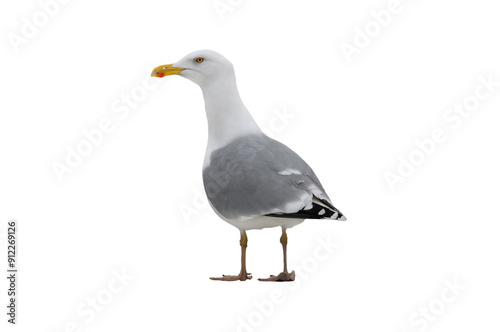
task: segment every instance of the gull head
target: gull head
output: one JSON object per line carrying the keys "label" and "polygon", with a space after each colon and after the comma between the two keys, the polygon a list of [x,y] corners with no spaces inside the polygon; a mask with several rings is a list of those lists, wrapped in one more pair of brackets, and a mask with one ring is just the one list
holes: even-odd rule
{"label": "gull head", "polygon": [[234,72],[233,65],[227,59],[217,52],[210,50],[201,50],[190,53],[175,63],[159,66],[152,71],[151,76],[156,77],[162,77],[170,75],[178,75],[186,78],[197,84],[202,88],[212,82],[230,77],[234,77]]}

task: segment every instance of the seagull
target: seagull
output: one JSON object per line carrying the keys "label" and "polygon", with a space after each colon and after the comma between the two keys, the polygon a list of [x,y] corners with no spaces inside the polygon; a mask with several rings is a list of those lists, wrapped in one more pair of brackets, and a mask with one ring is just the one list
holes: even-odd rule
{"label": "seagull", "polygon": [[279,227],[283,230],[280,240],[283,251],[283,271],[277,275],[258,279],[262,281],[295,281],[295,271],[288,272],[287,263],[287,230],[301,223],[306,219],[346,220],[345,216],[334,206],[311,167],[297,154],[285,145],[265,135],[259,127],[241,100],[236,83],[235,73],[232,63],[219,53],[211,50],[201,50],[190,53],[175,63],[156,67],[150,76],[159,78],[175,74],[188,79],[200,86],[203,94],[208,124],[208,139],[202,173],[204,186],[210,205],[220,218],[239,229],[240,233],[241,259],[241,268],[238,275],[225,275],[209,279],[223,281],[245,281],[253,277],[246,269],[247,230]]}

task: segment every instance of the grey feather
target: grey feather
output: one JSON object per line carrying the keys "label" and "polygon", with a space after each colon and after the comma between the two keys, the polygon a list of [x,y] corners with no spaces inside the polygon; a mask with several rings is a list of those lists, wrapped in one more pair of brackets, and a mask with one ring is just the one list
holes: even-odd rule
{"label": "grey feather", "polygon": [[[203,170],[204,187],[209,200],[214,209],[222,216],[227,219],[243,219],[269,215],[276,217],[304,219],[305,218],[346,220],[342,215],[333,205],[324,190],[319,180],[307,163],[293,151],[283,144],[262,134],[242,137],[235,140],[226,146],[211,153],[209,165]],[[324,207],[328,214],[320,210]],[[321,209],[317,209],[319,202]]]}

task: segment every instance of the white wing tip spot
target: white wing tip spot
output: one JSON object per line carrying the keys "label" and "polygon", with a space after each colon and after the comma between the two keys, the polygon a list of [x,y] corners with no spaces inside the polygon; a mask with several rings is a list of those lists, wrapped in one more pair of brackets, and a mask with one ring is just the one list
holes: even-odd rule
{"label": "white wing tip spot", "polygon": [[277,173],[280,175],[293,175],[291,174],[299,175],[301,174],[300,171],[299,171],[295,169],[290,168],[286,168],[286,169]]}
{"label": "white wing tip spot", "polygon": [[325,214],[325,209],[323,209],[319,211],[318,214],[318,215],[322,215]]}

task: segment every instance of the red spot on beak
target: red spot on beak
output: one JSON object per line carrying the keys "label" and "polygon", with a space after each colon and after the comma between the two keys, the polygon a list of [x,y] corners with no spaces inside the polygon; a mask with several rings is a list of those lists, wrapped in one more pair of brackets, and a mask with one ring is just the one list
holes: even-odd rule
{"label": "red spot on beak", "polygon": [[165,75],[165,73],[163,72],[157,72],[156,75],[157,73],[157,77],[164,77]]}

